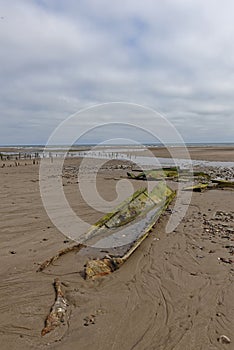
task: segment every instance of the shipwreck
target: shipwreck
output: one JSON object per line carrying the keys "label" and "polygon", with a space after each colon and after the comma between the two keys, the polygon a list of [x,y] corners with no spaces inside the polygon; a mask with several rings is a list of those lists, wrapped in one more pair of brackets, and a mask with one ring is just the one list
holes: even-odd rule
{"label": "shipwreck", "polygon": [[[78,251],[89,246],[100,248],[109,248],[113,247],[118,248],[115,254],[107,254],[101,258],[91,259],[87,261],[84,271],[84,278],[91,279],[109,274],[117,270],[127,260],[146,238],[160,216],[168,206],[175,196],[175,192],[170,189],[164,182],[159,182],[149,193],[146,188],[141,189],[137,191],[123,202],[111,212],[102,217],[96,224],[92,225],[89,231],[82,237],[81,242],[70,247],[61,250],[55,255],[40,265],[37,271],[42,271],[62,256],[72,251]],[[61,282],[55,278],[54,286],[56,294],[56,298],[49,314],[46,319],[44,328],[41,333],[43,336],[49,333],[60,325],[67,322],[67,307],[69,306],[61,287]]]}

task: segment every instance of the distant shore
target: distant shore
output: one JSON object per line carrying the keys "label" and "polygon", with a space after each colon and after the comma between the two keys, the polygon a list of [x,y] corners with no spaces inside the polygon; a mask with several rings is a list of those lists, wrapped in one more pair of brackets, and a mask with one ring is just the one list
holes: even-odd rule
{"label": "distant shore", "polygon": [[[187,149],[189,153],[189,157],[194,160],[215,161],[234,162],[234,146],[217,146],[214,145],[210,146],[188,146]],[[172,154],[169,152],[173,152],[173,158],[187,158],[188,156],[185,152],[185,147],[145,147],[145,150],[138,147],[134,151],[134,146],[122,146],[112,146],[108,147],[110,152],[122,153],[140,156],[147,156],[151,155],[156,157],[171,158]],[[38,148],[36,147],[31,149],[26,148],[18,149],[10,147],[0,147],[0,155],[2,154],[4,160],[9,154],[9,159],[15,160],[14,158],[20,159],[29,158],[40,157],[43,151],[43,148]],[[89,146],[84,146],[82,147],[75,147],[68,151],[70,155],[75,155],[75,152],[87,152],[93,148]],[[56,151],[56,147],[55,149],[51,149],[51,155],[55,156],[61,153],[61,149]],[[104,148],[100,148],[101,151],[106,151],[106,147],[102,147]]]}

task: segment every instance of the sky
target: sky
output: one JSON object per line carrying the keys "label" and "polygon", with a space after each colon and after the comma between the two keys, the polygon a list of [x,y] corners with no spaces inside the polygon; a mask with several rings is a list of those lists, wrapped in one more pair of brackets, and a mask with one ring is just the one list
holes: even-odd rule
{"label": "sky", "polygon": [[[185,142],[234,142],[234,2],[230,0],[147,0],[143,1],[135,0],[114,1],[106,0],[0,0],[0,76],[1,80],[0,99],[0,144],[45,144],[53,131],[59,124],[78,111],[94,105],[113,102],[121,102],[140,105],[160,112],[174,127],[181,135]],[[123,122],[125,118],[134,125],[139,118],[152,128],[158,128],[152,112],[152,123],[148,124],[148,118],[144,119],[144,113],[129,113],[128,107],[122,116],[112,112],[109,108],[102,120],[102,115],[97,113],[98,122],[114,123]],[[136,132],[135,128],[124,133],[124,124],[116,135],[117,126],[113,123],[113,128],[109,127],[101,132],[100,128],[86,137],[85,142],[102,142],[108,137],[118,137],[121,133],[134,139]],[[89,125],[89,115],[85,112],[85,117],[78,119],[76,126],[79,135],[79,125]],[[141,141],[147,142],[147,135],[143,132]]]}

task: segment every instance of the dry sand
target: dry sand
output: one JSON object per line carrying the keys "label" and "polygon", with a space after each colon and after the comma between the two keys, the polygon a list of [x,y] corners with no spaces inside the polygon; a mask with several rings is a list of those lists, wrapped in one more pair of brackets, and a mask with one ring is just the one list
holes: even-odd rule
{"label": "dry sand", "polygon": [[[202,193],[194,193],[187,214],[174,232],[166,234],[165,227],[170,215],[169,211],[162,216],[150,235],[127,262],[117,271],[111,275],[92,281],[87,281],[82,278],[84,256],[79,253],[71,253],[63,257],[42,273],[36,272],[39,264],[62,248],[73,244],[56,229],[47,216],[40,197],[38,177],[39,167],[28,160],[28,165],[12,166],[15,162],[7,162],[5,167],[0,169],[1,182],[0,225],[1,262],[0,267],[1,282],[0,287],[0,348],[4,350],[32,349],[107,350],[137,350],[234,349],[234,286],[233,281],[234,263],[234,192],[230,190],[213,190]],[[69,324],[63,326],[44,337],[40,335],[46,317],[54,301],[53,279],[58,276],[64,284],[64,290],[69,303]],[[64,190],[74,210],[91,224],[101,217],[102,213],[96,211],[86,204],[79,193],[74,169],[79,165],[80,159],[70,159],[67,164],[71,166],[64,175]],[[97,183],[99,191],[105,199],[110,200],[116,197],[116,179],[126,175],[126,169],[117,169],[110,161],[105,170],[100,171]],[[215,160],[230,160],[228,151],[215,151]],[[222,334],[231,338],[231,344],[224,345],[217,340]],[[145,184],[140,181],[132,181],[135,188]],[[87,169],[87,187],[92,169]],[[193,155],[198,160],[204,149]],[[92,323],[86,320],[91,317]]]}

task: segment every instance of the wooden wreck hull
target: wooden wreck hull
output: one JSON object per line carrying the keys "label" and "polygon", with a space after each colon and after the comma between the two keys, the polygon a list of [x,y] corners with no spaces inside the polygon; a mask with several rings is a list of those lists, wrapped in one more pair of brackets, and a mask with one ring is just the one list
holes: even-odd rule
{"label": "wooden wreck hull", "polygon": [[179,179],[181,180],[186,179],[190,179],[194,177],[197,178],[209,180],[210,176],[204,172],[200,171],[197,171],[193,172],[188,169],[181,169],[177,167],[172,167],[168,168],[155,169],[142,171],[141,171],[136,175],[132,173],[128,172],[127,174],[128,178],[130,178],[136,180],[148,180],[146,181],[155,180],[172,179],[174,180]]}
{"label": "wooden wreck hull", "polygon": [[213,178],[212,182],[218,185],[216,186],[220,188],[226,188],[224,187],[230,188],[234,188],[234,181],[232,180],[215,179],[214,179]]}
{"label": "wooden wreck hull", "polygon": [[136,175],[128,172],[127,175],[130,178],[136,180],[161,180],[165,178],[177,178],[178,176],[178,169],[176,168],[171,168],[173,169],[167,168],[163,168],[165,169],[160,169],[144,171]]}
{"label": "wooden wreck hull", "polygon": [[[110,273],[114,271],[122,265],[138,247],[149,234],[152,228],[162,213],[168,206],[175,196],[175,192],[170,189],[165,183],[160,182],[149,194],[145,188],[136,192],[111,213],[103,217],[87,234],[87,241],[92,242],[93,237],[97,240],[99,247],[106,242],[115,244],[119,242],[127,247],[126,252],[122,255],[115,255],[107,256],[103,259],[89,260],[86,265],[85,272],[86,278],[92,278]],[[111,241],[115,235],[119,239]],[[122,235],[127,238],[123,240]]]}

